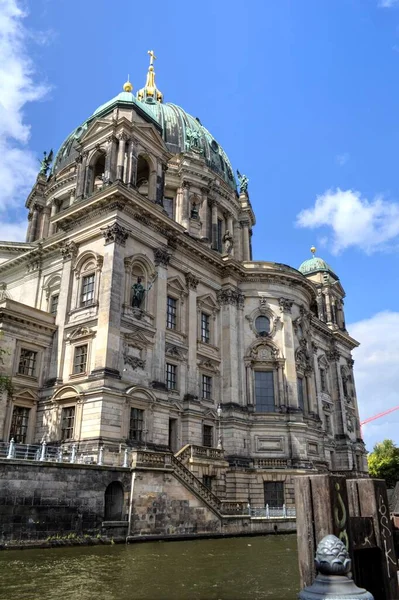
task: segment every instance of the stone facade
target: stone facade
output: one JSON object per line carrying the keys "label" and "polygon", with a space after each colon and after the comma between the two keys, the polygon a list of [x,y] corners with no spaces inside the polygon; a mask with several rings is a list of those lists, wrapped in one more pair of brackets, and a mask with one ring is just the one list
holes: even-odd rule
{"label": "stone facade", "polygon": [[173,140],[156,117],[158,109],[172,111],[172,105],[162,105],[162,95],[141,94],[138,100],[127,90],[99,109],[68,138],[58,153],[51,175],[41,172],[26,202],[29,217],[26,243],[0,243],[0,320],[1,342],[9,351],[1,370],[12,377],[15,392],[0,399],[0,440],[23,443],[76,444],[83,455],[106,445],[178,452],[188,447],[223,449],[223,456],[204,461],[204,455],[189,451],[184,462],[225,500],[265,503],[265,482],[282,482],[285,503],[293,503],[292,477],[305,472],[333,470],[348,473],[366,473],[365,451],[360,432],[351,353],[357,342],[346,332],[343,309],[344,290],[334,274],[319,271],[305,274],[284,264],[252,261],[251,237],[255,219],[246,185],[237,192],[228,158],[206,129],[187,114],[191,129],[176,126],[180,136]]}

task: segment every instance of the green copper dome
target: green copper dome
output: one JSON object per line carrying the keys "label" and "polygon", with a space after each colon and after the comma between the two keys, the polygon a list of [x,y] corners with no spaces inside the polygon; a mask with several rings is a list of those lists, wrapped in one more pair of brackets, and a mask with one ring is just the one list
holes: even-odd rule
{"label": "green copper dome", "polygon": [[140,90],[136,98],[130,91],[123,91],[113,98],[96,109],[91,117],[71,133],[61,146],[54,161],[53,174],[77,159],[79,140],[93,121],[104,116],[113,110],[116,106],[125,107],[131,107],[142,113],[144,118],[153,122],[159,130],[168,149],[172,153],[192,152],[203,158],[207,166],[221,177],[232,189],[236,191],[236,183],[231,164],[223,149],[200,121],[189,114],[175,104],[162,102],[162,95],[154,85],[154,94],[150,95],[147,88]]}
{"label": "green copper dome", "polygon": [[308,275],[313,274],[319,272],[328,272],[336,278],[337,277],[331,267],[321,258],[314,256],[316,250],[313,246],[311,249],[313,256],[309,259],[302,262],[298,269],[303,275]]}

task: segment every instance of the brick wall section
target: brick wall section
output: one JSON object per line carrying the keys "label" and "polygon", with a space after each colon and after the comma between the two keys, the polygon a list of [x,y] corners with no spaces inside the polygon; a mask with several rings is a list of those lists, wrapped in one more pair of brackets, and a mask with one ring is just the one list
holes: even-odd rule
{"label": "brick wall section", "polygon": [[31,462],[27,463],[11,460],[0,460],[0,541],[24,539],[45,539],[50,536],[88,533],[94,535],[100,532],[102,522],[104,518],[104,496],[107,486],[113,481],[120,481],[124,488],[126,500],[130,491],[131,472],[127,469],[118,469],[85,465],[57,464]]}

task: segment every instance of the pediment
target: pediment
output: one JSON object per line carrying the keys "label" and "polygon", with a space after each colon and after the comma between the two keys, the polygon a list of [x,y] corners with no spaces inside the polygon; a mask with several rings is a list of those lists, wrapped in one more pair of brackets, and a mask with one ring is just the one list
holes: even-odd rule
{"label": "pediment", "polygon": [[26,388],[27,389],[23,389],[14,392],[14,398],[17,402],[22,400],[25,401],[32,402],[36,402],[38,398],[36,394],[31,390]]}
{"label": "pediment", "polygon": [[70,331],[72,332],[67,333],[67,339],[70,341],[85,337],[93,336],[95,333],[92,329],[86,326],[80,326]]}
{"label": "pediment", "polygon": [[186,293],[187,293],[187,289],[184,282],[183,281],[179,276],[176,276],[172,277],[167,280],[167,284],[168,288],[170,288],[179,293],[179,295]]}
{"label": "pediment", "polygon": [[98,137],[100,133],[103,134],[109,130],[110,132],[113,128],[113,123],[108,120],[102,119],[97,119],[89,126],[87,130],[81,138],[80,141],[80,145],[84,145],[88,143],[93,139]]}
{"label": "pediment", "polygon": [[188,349],[182,348],[174,344],[168,343],[166,343],[165,347],[165,351],[166,355],[182,360],[186,358],[187,350]]}
{"label": "pediment", "polygon": [[152,343],[152,338],[151,334],[147,334],[137,328],[129,333],[125,333],[124,336],[125,343],[129,345],[146,345]]}
{"label": "pediment", "polygon": [[208,294],[201,296],[197,297],[197,303],[199,307],[207,307],[212,310],[210,311],[215,311],[219,309],[219,306],[215,298],[210,294]]}
{"label": "pediment", "polygon": [[142,123],[135,123],[134,128],[134,133],[137,137],[139,142],[142,140],[145,147],[147,143],[152,148],[156,147],[160,151],[165,154],[169,157],[173,156],[169,151],[161,135],[153,124],[144,122]]}

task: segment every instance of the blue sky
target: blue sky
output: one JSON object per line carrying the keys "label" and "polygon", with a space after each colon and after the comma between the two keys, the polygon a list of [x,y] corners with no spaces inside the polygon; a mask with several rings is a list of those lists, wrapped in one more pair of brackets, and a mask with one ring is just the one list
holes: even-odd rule
{"label": "blue sky", "polygon": [[[223,146],[233,165],[250,178],[249,191],[257,219],[253,240],[254,259],[283,262],[297,267],[308,255],[312,243],[337,272],[346,291],[346,315],[349,331],[363,343],[354,355],[360,409],[363,419],[399,403],[399,180],[397,164],[399,134],[399,0],[251,0],[246,3],[225,0],[190,3],[186,1],[139,3],[128,0],[25,0],[0,0],[0,151],[2,155],[0,203],[0,238],[20,238],[26,216],[24,202],[43,150],[57,149],[65,137],[100,105],[118,93],[129,72],[135,91],[144,84],[148,62],[147,49],[153,48],[157,56],[155,77],[166,101],[175,102],[200,119]],[[399,444],[399,411],[364,428],[367,447],[389,435]]]}

